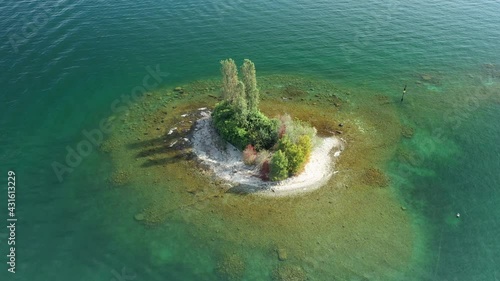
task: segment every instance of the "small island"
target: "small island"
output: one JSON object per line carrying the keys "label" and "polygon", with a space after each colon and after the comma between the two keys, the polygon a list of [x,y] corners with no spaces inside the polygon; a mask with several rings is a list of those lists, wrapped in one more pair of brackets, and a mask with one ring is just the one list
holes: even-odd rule
{"label": "small island", "polygon": [[[131,194],[130,212],[122,214],[147,227],[165,228],[165,236],[172,229],[180,227],[179,236],[192,235],[213,254],[214,268],[220,279],[240,280],[257,265],[261,267],[263,279],[271,276],[277,280],[315,280],[326,272],[340,280],[376,276],[388,279],[390,274],[411,268],[415,249],[422,249],[422,232],[411,224],[412,207],[401,202],[391,183],[388,173],[393,158],[410,159],[414,155],[405,144],[420,140],[413,133],[413,125],[404,123],[399,117],[399,95],[395,98],[360,87],[347,87],[326,79],[303,74],[259,73],[253,88],[250,78],[255,77],[253,64],[246,62],[242,70],[230,61],[231,74],[192,81],[182,84],[177,82],[147,93],[129,106],[128,110],[111,115],[108,121],[116,127],[99,148],[112,160],[112,172],[109,178],[117,204],[124,204],[122,195]],[[291,130],[297,124],[307,128],[297,135],[306,135],[313,130],[310,150],[294,174],[281,144],[288,139],[298,147]],[[160,267],[172,262],[173,244],[148,244],[144,246]],[[319,273],[309,267],[309,261],[318,257],[327,260],[340,260]],[[288,162],[282,173],[272,173],[273,159],[277,153],[284,154]],[[225,91],[229,77],[239,91]],[[224,140],[224,127],[228,133],[237,132],[237,138]],[[239,123],[228,116],[246,113]],[[257,115],[258,122],[251,126],[248,120]],[[129,239],[127,232],[119,231],[120,238]],[[391,267],[378,267],[382,259]],[[193,257],[193,267],[199,266],[199,260]],[[263,166],[268,164],[269,174],[263,173]],[[284,176],[284,180],[273,180],[272,176]],[[218,113],[222,124],[215,124]],[[359,264],[359,256],[366,257]],[[244,75],[249,68],[251,76]]]}
{"label": "small island", "polygon": [[207,165],[217,176],[230,184],[232,190],[237,192],[279,196],[313,190],[320,187],[328,181],[334,172],[332,157],[338,157],[344,146],[343,142],[335,136],[321,138],[317,136],[316,129],[304,121],[292,119],[287,113],[270,119],[259,110],[259,94],[254,63],[246,58],[241,68],[241,80],[239,79],[236,63],[231,59],[221,61],[222,87],[221,91],[222,101],[217,104],[212,112],[204,112],[203,117],[197,121],[192,138],[193,151],[201,162]]}

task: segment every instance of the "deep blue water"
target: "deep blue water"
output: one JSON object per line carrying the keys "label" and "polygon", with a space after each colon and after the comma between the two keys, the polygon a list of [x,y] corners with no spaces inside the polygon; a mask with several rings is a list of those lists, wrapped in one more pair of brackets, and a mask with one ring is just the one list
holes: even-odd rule
{"label": "deep blue water", "polygon": [[[413,276],[415,280],[500,280],[500,229],[498,204],[500,200],[500,147],[500,104],[489,99],[498,95],[500,57],[498,50],[500,39],[500,2],[491,0],[467,1],[300,1],[230,1],[224,0],[150,1],[35,1],[3,1],[0,5],[0,63],[2,67],[0,101],[0,172],[6,180],[8,169],[17,173],[18,258],[17,273],[11,276],[2,265],[0,274],[2,280],[113,280],[114,274],[126,268],[143,280],[202,280],[213,278],[193,271],[182,261],[161,268],[149,262],[150,257],[135,243],[141,238],[131,235],[129,241],[116,241],[109,226],[128,231],[130,218],[112,211],[134,201],[125,193],[104,193],[111,165],[104,155],[94,152],[61,183],[54,174],[51,163],[65,158],[67,145],[75,145],[82,137],[81,130],[95,128],[101,119],[110,115],[111,102],[141,84],[149,66],[168,73],[157,87],[177,84],[218,75],[218,60],[231,57],[238,61],[248,57],[256,63],[260,73],[293,73],[313,75],[334,81],[346,87],[356,87],[397,96],[405,83],[411,86],[424,72],[440,78],[440,84],[417,89],[424,98],[406,104],[401,118],[419,126],[414,139],[403,145],[420,149],[421,158],[406,177],[402,189],[408,191],[403,197],[419,208],[431,241],[427,249],[420,249],[436,264]],[[458,101],[482,88],[489,98],[477,105]],[[179,241],[181,231],[171,231],[171,236],[153,232],[150,238],[162,236],[163,241]],[[6,189],[3,183],[0,208],[2,221],[6,220]],[[6,261],[7,244],[4,228],[0,241],[2,261]],[[435,128],[444,128],[444,141],[436,141]],[[427,140],[433,141],[433,149],[421,145]],[[449,95],[446,103],[434,95]],[[190,248],[189,242],[183,241],[179,247]],[[199,266],[211,268],[211,260]],[[457,110],[443,116],[458,104]],[[461,220],[454,219],[457,212],[461,214]]]}

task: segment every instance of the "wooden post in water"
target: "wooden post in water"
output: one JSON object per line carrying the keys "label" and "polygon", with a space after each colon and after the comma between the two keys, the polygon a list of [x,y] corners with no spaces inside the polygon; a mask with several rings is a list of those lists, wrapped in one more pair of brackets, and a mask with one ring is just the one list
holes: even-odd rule
{"label": "wooden post in water", "polygon": [[401,98],[401,102],[403,102],[404,96],[406,92],[407,85],[406,84],[403,90],[403,94]]}

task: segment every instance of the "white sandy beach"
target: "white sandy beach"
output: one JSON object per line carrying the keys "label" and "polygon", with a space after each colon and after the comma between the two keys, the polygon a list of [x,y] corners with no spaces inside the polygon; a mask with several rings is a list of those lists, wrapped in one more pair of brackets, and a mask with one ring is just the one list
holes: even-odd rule
{"label": "white sandy beach", "polygon": [[319,140],[313,149],[310,160],[305,167],[304,171],[297,176],[278,182],[263,181],[258,177],[259,171],[253,167],[245,165],[242,158],[242,152],[220,138],[211,123],[211,119],[208,112],[204,117],[198,120],[192,137],[193,151],[201,161],[209,166],[215,175],[228,182],[233,187],[235,191],[245,193],[254,193],[267,196],[285,196],[314,190],[325,184],[331,177],[334,173],[334,159],[338,157],[344,146],[342,141],[338,137],[319,138]]}

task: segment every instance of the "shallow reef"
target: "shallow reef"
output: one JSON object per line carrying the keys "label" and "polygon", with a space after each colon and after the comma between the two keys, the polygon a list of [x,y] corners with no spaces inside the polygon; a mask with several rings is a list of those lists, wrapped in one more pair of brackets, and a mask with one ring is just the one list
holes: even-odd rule
{"label": "shallow reef", "polygon": [[[160,89],[144,96],[126,111],[112,118],[115,129],[102,148],[111,157],[116,173],[115,180],[124,186],[120,189],[134,194],[137,199],[131,206],[140,217],[137,226],[157,227],[174,223],[192,234],[192,239],[219,253],[221,243],[231,255],[221,257],[214,269],[228,279],[237,279],[250,273],[244,270],[244,262],[252,252],[275,266],[261,268],[276,280],[323,280],[325,276],[336,276],[342,280],[372,275],[387,280],[409,267],[416,234],[411,222],[410,211],[402,211],[399,197],[392,188],[374,188],[392,184],[384,170],[388,161],[398,153],[397,144],[410,135],[397,114],[399,99],[393,99],[388,96],[369,94],[360,89],[345,89],[327,80],[297,75],[264,75],[259,78],[261,97],[260,111],[271,117],[287,113],[316,127],[320,136],[336,136],[345,140],[347,145],[335,166],[337,173],[320,189],[300,196],[279,198],[260,198],[255,196],[232,193],[230,187],[216,177],[194,157],[189,140],[196,120],[200,118],[200,108],[212,108],[219,100],[220,81],[206,80]],[[287,261],[281,261],[276,258],[276,248],[286,249]],[[277,263],[291,263],[291,266]]]}

